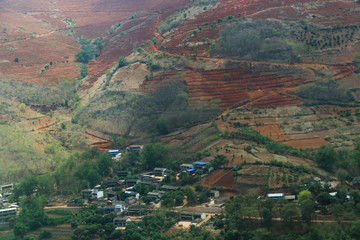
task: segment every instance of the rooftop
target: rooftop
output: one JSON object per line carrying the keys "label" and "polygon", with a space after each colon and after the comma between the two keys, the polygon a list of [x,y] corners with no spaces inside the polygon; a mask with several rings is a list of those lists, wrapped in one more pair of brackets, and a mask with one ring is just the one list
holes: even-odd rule
{"label": "rooftop", "polygon": [[284,193],[270,193],[266,196],[269,197],[283,197],[284,195]]}
{"label": "rooftop", "polygon": [[197,162],[193,162],[193,164],[200,165],[205,165],[209,163],[205,161],[195,161]]}

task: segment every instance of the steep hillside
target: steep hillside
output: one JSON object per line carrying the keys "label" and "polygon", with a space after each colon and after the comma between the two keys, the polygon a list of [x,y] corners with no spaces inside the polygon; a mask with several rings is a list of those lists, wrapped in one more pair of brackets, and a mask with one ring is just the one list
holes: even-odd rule
{"label": "steep hillside", "polygon": [[[353,146],[353,140],[357,138],[359,116],[356,109],[359,105],[360,37],[360,5],[352,1],[292,1],[229,0],[173,1],[167,0],[75,1],[61,0],[45,2],[34,0],[0,0],[0,76],[3,81],[2,97],[16,107],[23,103],[37,112],[49,115],[50,123],[46,124],[20,125],[31,133],[32,128],[41,135],[50,133],[68,150],[76,148],[74,142],[78,139],[90,146],[99,146],[105,150],[107,145],[119,137],[127,137],[130,142],[149,135],[161,136],[170,132],[183,130],[222,116],[224,122],[216,121],[222,131],[234,129],[231,121],[238,119],[241,124],[247,124],[273,140],[295,147],[318,147],[326,143],[335,147]],[[21,122],[33,118],[27,115],[1,111],[1,118],[6,125],[9,120],[17,119]],[[190,147],[191,141],[188,146],[189,152],[207,148],[207,143]],[[179,141],[169,135],[165,142],[170,143]],[[34,139],[34,143],[42,152],[45,144],[37,144]],[[125,57],[125,63],[118,64],[119,57]],[[257,116],[257,109],[269,113]],[[214,133],[209,130],[209,138],[214,137]],[[19,124],[10,122],[15,129]]]}

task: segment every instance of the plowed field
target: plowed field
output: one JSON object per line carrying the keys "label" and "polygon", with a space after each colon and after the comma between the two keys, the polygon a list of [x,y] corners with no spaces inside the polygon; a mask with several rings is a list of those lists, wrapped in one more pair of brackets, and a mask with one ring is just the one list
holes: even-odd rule
{"label": "plowed field", "polygon": [[232,188],[234,184],[234,182],[233,171],[231,170],[218,169],[210,174],[205,179],[201,180],[201,183],[207,186],[212,187],[210,186],[215,186],[227,188]]}

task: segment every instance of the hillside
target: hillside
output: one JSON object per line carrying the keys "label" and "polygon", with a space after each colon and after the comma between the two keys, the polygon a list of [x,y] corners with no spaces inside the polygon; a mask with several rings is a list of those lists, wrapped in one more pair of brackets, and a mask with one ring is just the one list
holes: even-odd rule
{"label": "hillside", "polygon": [[[357,178],[360,174],[360,3],[352,0],[139,0],[71,0],[0,0],[0,166],[0,184],[19,183],[6,200],[23,203],[24,207],[13,226],[16,237],[30,239],[54,232],[53,240],[66,232],[64,239],[202,239],[308,239],[330,239],[330,234],[350,236],[336,239],[357,239],[360,208]],[[144,208],[146,217],[133,217],[124,220],[125,212],[119,216],[125,225],[132,221],[125,230],[116,230],[113,221],[116,213],[107,213],[131,196]],[[187,228],[178,221],[185,211],[207,213],[201,224]],[[114,195],[94,202],[79,200],[81,189],[95,188]],[[295,202],[269,200],[268,193],[281,193],[298,196]],[[55,201],[54,212],[44,214],[43,207]],[[31,214],[36,215],[39,224],[28,225]],[[106,152],[116,148],[122,153],[115,157]],[[153,176],[156,168],[167,168],[158,177]],[[0,236],[13,237],[6,226]],[[310,224],[326,221],[321,227]],[[126,213],[133,204],[126,202]]]}

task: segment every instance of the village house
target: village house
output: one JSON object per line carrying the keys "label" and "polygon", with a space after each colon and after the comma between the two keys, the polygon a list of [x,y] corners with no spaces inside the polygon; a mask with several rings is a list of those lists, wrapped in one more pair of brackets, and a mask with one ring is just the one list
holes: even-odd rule
{"label": "village house", "polygon": [[182,211],[180,214],[180,219],[184,221],[193,221],[199,219],[204,220],[206,218],[206,214],[204,213],[193,212],[187,211]]}
{"label": "village house", "polygon": [[118,180],[112,179],[108,179],[106,183],[108,187],[111,187],[120,186],[120,182]]}
{"label": "village house", "polygon": [[126,204],[126,205],[130,205],[136,203],[137,199],[135,198],[137,197],[131,196],[129,197],[124,200]]}
{"label": "village house", "polygon": [[125,211],[125,202],[121,202],[120,204],[120,202],[116,204],[115,207],[115,211],[117,212],[121,212]]}
{"label": "village house", "polygon": [[151,191],[153,192],[149,192],[147,195],[147,196],[152,198],[155,199],[161,199],[162,195],[166,192],[160,191]]}
{"label": "village house", "polygon": [[139,205],[131,205],[127,210],[127,215],[132,216],[138,216],[142,215],[143,211],[143,206]]}
{"label": "village house", "polygon": [[126,188],[132,187],[138,184],[140,181],[139,179],[127,179],[126,178],[125,183]]}
{"label": "village house", "polygon": [[131,175],[131,172],[129,171],[117,171],[117,176],[120,178],[124,178],[128,176],[129,175]]}
{"label": "village house", "polygon": [[116,192],[112,191],[113,190],[109,190],[107,191],[106,192],[106,196],[108,200],[113,199],[116,197]]}
{"label": "village house", "polygon": [[197,161],[192,163],[194,169],[195,168],[197,170],[203,170],[205,167],[206,166],[208,165],[208,162],[204,161]]}
{"label": "village house", "polygon": [[288,195],[283,197],[285,198],[283,199],[289,200],[287,201],[291,202],[296,200],[296,195]]}
{"label": "village house", "polygon": [[0,222],[9,220],[11,218],[16,216],[17,209],[15,208],[9,208],[5,209],[0,209]]}
{"label": "village house", "polygon": [[161,177],[166,176],[166,173],[167,169],[165,168],[154,168],[153,173],[155,176],[159,176]]}
{"label": "village house", "polygon": [[220,196],[220,192],[217,190],[211,190],[210,193],[210,198],[218,198]]}
{"label": "village house", "polygon": [[113,224],[117,227],[126,227],[127,224],[131,222],[131,221],[130,217],[122,217],[118,216],[113,219]]}
{"label": "village house", "polygon": [[142,145],[131,145],[129,146],[125,149],[129,152],[142,151],[143,147]]}
{"label": "village house", "polygon": [[188,164],[184,163],[185,164],[181,164],[180,167],[181,171],[186,171],[190,169],[193,169],[194,168],[192,164]]}
{"label": "village house", "polygon": [[7,185],[2,185],[1,187],[1,191],[4,192],[12,192],[14,189],[14,184],[5,184]]}
{"label": "village house", "polygon": [[161,190],[167,192],[173,191],[177,191],[179,188],[179,187],[167,185],[164,185],[160,187]]}
{"label": "village house", "polygon": [[83,199],[89,199],[87,200],[96,199],[98,200],[104,197],[104,192],[102,191],[97,190],[99,189],[85,189],[80,191],[80,194]]}
{"label": "village house", "polygon": [[118,153],[119,154],[120,151],[118,150],[108,150],[108,154],[109,153],[113,156],[111,157],[115,157]]}
{"label": "village house", "polygon": [[139,175],[139,179],[145,181],[159,181],[152,172],[147,172],[149,173],[144,173]]}

